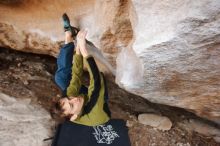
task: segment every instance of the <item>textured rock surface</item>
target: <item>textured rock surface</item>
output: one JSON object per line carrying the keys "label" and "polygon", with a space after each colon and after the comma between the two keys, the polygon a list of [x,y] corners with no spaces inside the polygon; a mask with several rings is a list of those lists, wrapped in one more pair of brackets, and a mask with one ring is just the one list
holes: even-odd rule
{"label": "textured rock surface", "polygon": [[54,126],[49,113],[44,110],[43,108],[38,105],[31,105],[30,103],[31,99],[17,99],[13,97],[11,97],[2,93],[0,93],[0,126],[1,124],[0,131],[0,145],[3,146],[13,146],[11,145],[22,146],[26,145],[35,146],[46,146],[50,143],[46,142],[43,142],[43,139],[47,138],[52,136],[52,126]]}
{"label": "textured rock surface", "polygon": [[192,119],[188,120],[190,121],[185,121],[182,123],[177,123],[182,127],[183,127],[189,131],[194,131],[203,135],[207,136],[212,137],[214,138],[216,142],[220,143],[220,129],[217,127],[216,127],[209,125],[208,124],[198,120]]}
{"label": "textured rock surface", "polygon": [[184,108],[193,112],[198,115],[220,123],[220,18],[220,4],[219,0],[205,0],[201,1],[197,0],[193,1],[169,0],[164,1],[156,0],[141,1],[137,0],[96,0],[72,1],[68,0],[64,1],[59,0],[51,2],[51,0],[39,1],[17,0],[0,2],[0,46],[8,47],[19,50],[56,56],[59,51],[59,47],[63,39],[62,27],[60,17],[64,11],[68,13],[74,25],[89,29],[89,34],[88,39],[93,42],[97,46],[116,69],[116,80],[119,85],[129,91],[145,98],[153,102]]}
{"label": "textured rock surface", "polygon": [[[112,114],[112,118],[119,118],[123,119],[127,122],[129,134],[132,146],[154,146],[152,145],[161,146],[194,146],[198,145],[205,146],[214,146],[219,145],[210,137],[203,136],[202,135],[187,129],[189,127],[182,126],[184,121],[188,121],[188,119],[201,119],[191,114],[190,113],[178,108],[155,104],[146,101],[140,97],[127,92],[117,86],[114,82],[107,78],[108,82],[110,100],[109,101]],[[51,75],[55,70],[55,58],[34,54],[29,54],[7,49],[0,48],[0,63],[0,74],[0,91],[2,91],[8,95],[11,95],[17,99],[26,98],[31,99],[31,105],[36,104],[48,110],[51,114],[57,125],[60,120],[54,114],[52,108],[54,99],[50,97],[60,97],[60,93],[53,81]],[[172,128],[168,131],[162,131],[139,123],[136,116],[140,113],[153,113],[159,115],[163,115],[169,118],[173,124]],[[30,84],[25,85],[25,80]],[[49,143],[52,141],[46,141]],[[31,145],[32,143],[26,145]]]}
{"label": "textured rock surface", "polygon": [[136,19],[133,24],[135,35],[135,40],[132,47],[140,61],[143,68],[143,80],[140,80],[139,86],[135,89],[131,89],[135,86],[127,86],[119,77],[118,82],[122,84],[125,88],[148,99],[153,102],[161,103],[171,105],[182,107],[192,111],[199,115],[216,121],[220,123],[220,50],[220,2],[216,0],[194,1],[182,1],[178,0],[174,2],[169,0],[167,1],[149,1],[141,2],[137,0],[133,0],[133,9],[136,15]]}

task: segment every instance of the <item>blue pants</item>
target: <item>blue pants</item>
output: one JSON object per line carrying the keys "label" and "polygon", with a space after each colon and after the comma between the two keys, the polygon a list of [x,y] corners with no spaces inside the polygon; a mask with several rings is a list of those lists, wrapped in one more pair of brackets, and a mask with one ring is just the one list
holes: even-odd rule
{"label": "blue pants", "polygon": [[[70,83],[72,74],[72,67],[73,55],[75,46],[73,42],[66,44],[60,49],[60,52],[57,58],[57,70],[55,74],[55,81],[57,85],[58,85],[62,92],[62,96],[65,97],[67,96],[67,89]],[[88,88],[86,86],[82,85],[80,90],[80,94],[87,94],[88,92]],[[108,94],[106,82],[105,83],[106,89],[105,87],[106,93],[104,98],[107,103],[108,99]],[[104,75],[103,76],[104,78]]]}
{"label": "blue pants", "polygon": [[[63,95],[61,96],[65,97],[66,95],[67,89],[70,83],[71,77],[72,67],[73,55],[75,46],[73,42],[66,44],[60,49],[60,52],[57,59],[57,70],[55,74],[55,81],[57,85],[58,85],[61,90]],[[81,93],[87,94],[88,90],[87,87],[83,86],[82,86],[80,90],[80,94]]]}

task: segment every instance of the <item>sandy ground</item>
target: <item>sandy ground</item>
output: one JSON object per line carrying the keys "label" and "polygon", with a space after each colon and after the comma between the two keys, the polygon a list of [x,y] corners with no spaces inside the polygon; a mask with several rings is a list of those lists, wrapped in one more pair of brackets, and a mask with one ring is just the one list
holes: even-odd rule
{"label": "sandy ground", "polygon": [[[107,76],[110,100],[109,102],[113,118],[121,118],[128,122],[129,128],[129,134],[132,146],[220,146],[220,144],[216,143],[211,137],[204,136],[188,129],[183,126],[182,125],[190,119],[196,119],[203,120],[184,110],[172,107],[151,103],[138,96],[131,94],[120,88],[113,82],[114,78],[111,75]],[[31,54],[22,53],[0,48],[0,92],[19,98],[29,98],[33,104],[38,104],[40,105],[50,112],[53,104],[53,98],[57,98],[60,96],[60,92],[53,81],[53,77],[56,67],[56,62],[55,58]],[[137,115],[143,113],[154,113],[160,115],[167,116],[172,121],[173,125],[169,131],[163,131],[141,124],[137,120]],[[54,120],[58,123],[58,118],[51,113]]]}

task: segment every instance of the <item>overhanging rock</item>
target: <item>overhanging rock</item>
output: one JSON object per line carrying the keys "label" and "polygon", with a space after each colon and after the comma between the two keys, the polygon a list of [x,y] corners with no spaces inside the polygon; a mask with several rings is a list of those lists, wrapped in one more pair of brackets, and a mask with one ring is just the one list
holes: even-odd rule
{"label": "overhanging rock", "polygon": [[81,28],[87,28],[89,31],[88,39],[93,42],[116,70],[116,80],[119,85],[128,91],[141,96],[153,102],[184,108],[195,113],[200,116],[214,121],[220,123],[220,18],[220,4],[219,0],[187,1],[178,0],[174,1],[170,0],[164,1],[156,0],[152,1],[124,0],[105,1],[99,0],[87,0],[82,2],[79,0],[56,1],[46,0],[41,2],[33,0],[33,1],[22,0],[20,1],[7,1],[7,3],[0,2],[0,46],[25,51],[56,56],[63,41],[63,33],[61,19],[62,14],[65,12],[69,14],[72,24]]}

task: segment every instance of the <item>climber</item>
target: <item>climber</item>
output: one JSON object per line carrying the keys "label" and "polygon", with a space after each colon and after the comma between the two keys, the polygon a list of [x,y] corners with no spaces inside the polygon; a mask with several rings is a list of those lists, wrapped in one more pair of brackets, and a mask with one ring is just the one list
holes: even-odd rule
{"label": "climber", "polygon": [[[65,14],[63,16],[65,35],[65,44],[63,48],[61,48],[60,53],[57,60],[58,68],[55,75],[55,80],[57,84],[61,89],[63,93],[63,97],[57,101],[56,108],[59,113],[68,120],[63,123],[57,128],[55,136],[53,139],[52,146],[57,146],[62,145],[69,146],[76,145],[95,146],[100,144],[102,145],[115,146],[122,145],[126,146],[130,146],[130,143],[126,126],[125,121],[116,119],[111,119],[111,114],[107,104],[108,100],[108,96],[106,82],[103,73],[99,72],[99,70],[93,57],[89,54],[87,50],[86,43],[88,43],[86,39],[87,31],[83,30],[79,31],[70,25],[69,17]],[[82,85],[83,65],[83,61],[88,69],[90,79],[90,83],[88,88]],[[73,40],[76,39],[76,47],[74,48]]]}
{"label": "climber", "polygon": [[[74,106],[74,104],[79,102],[79,107],[82,106],[84,102],[88,102],[90,96],[98,95],[103,97],[100,98],[103,105],[105,105],[104,108],[105,112],[102,110],[100,110],[103,116],[104,123],[109,119],[110,113],[108,109],[107,100],[107,89],[105,86],[104,75],[99,72],[94,61],[92,61],[92,69],[90,65],[89,67],[91,61],[87,63],[89,68],[90,73],[96,73],[94,74],[90,74],[90,79],[91,79],[90,83],[89,92],[87,87],[81,84],[81,78],[83,71],[82,69],[83,65],[82,58],[88,55],[86,48],[86,41],[85,37],[86,33],[85,31],[80,31],[76,28],[71,26],[68,16],[64,13],[63,17],[65,36],[65,45],[61,48],[60,53],[57,60],[57,64],[58,68],[55,74],[55,81],[62,91],[63,96],[64,98],[60,99],[58,105],[63,110],[63,115],[68,116],[72,115],[71,117],[72,121],[77,115],[77,118],[79,113],[75,114],[68,114],[68,108],[65,112],[64,108],[74,107],[73,111],[78,105]],[[88,112],[95,106],[96,102],[100,103],[99,96],[98,99],[91,100],[91,103],[86,105],[83,110],[85,112],[80,114],[90,113]],[[82,96],[88,95],[89,97],[83,98],[84,97],[78,98],[69,98],[73,96],[77,96],[82,93]],[[73,42],[73,41],[77,37],[77,44],[76,49]],[[89,60],[94,60],[93,57],[89,57]],[[80,72],[80,74],[76,74],[75,71]],[[104,99],[104,95],[106,97],[104,101],[102,101],[102,98]],[[101,81],[96,82],[97,78]],[[95,92],[91,91],[94,87]],[[77,35],[78,31],[80,35]],[[74,54],[74,48],[76,53]],[[100,120],[101,117],[97,118]]]}
{"label": "climber", "polygon": [[[91,126],[102,124],[108,121],[110,117],[110,115],[108,115],[108,112],[103,110],[103,106],[105,102],[104,99],[105,90],[105,86],[103,74],[100,73],[93,57],[89,55],[87,51],[85,38],[86,36],[86,31],[79,31],[78,35],[77,36],[77,44],[75,49],[75,53],[73,59],[72,73],[72,77],[69,85],[67,89],[67,97],[65,97],[59,100],[59,107],[62,112],[63,115],[70,118],[71,121],[76,121],[74,122],[82,124],[86,125]],[[87,94],[83,93],[80,93],[80,89],[82,84],[81,79],[82,79],[83,67],[83,58],[85,61],[89,72],[90,78],[90,82],[89,89]]]}

